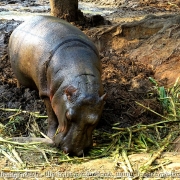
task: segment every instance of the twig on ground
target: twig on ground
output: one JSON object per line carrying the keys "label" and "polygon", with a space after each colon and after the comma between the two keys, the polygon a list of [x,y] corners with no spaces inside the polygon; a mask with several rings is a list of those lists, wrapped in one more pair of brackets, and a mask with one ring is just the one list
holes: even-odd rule
{"label": "twig on ground", "polygon": [[[39,114],[39,112],[31,112],[23,110],[17,109],[12,109],[4,108],[0,108],[0,110],[5,111],[14,112],[18,112],[18,114],[23,113],[27,113],[37,118],[48,118],[48,116],[44,116]],[[10,118],[17,115],[17,114],[13,115],[9,117]]]}
{"label": "twig on ground", "polygon": [[128,158],[127,153],[125,150],[122,150],[122,156],[126,163],[130,173],[133,173],[133,170],[130,162]]}
{"label": "twig on ground", "polygon": [[172,137],[171,132],[164,140],[163,144],[164,144],[158,151],[153,153],[152,157],[142,166],[139,168],[140,175],[141,177],[139,178],[142,178],[147,171],[151,169],[150,167],[154,161],[158,158],[168,145],[169,145],[171,137]]}

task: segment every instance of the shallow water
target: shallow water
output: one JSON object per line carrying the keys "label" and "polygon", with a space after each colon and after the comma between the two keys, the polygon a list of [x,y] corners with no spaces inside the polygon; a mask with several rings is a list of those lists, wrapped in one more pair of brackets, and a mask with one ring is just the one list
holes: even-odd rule
{"label": "shallow water", "polygon": [[81,2],[79,4],[79,9],[85,14],[96,15],[98,14],[104,16],[109,15],[115,11],[115,10],[114,8],[99,6],[97,8],[97,5],[93,3],[89,3]]}
{"label": "shallow water", "polygon": [[11,20],[11,19],[23,21],[26,20],[31,17],[37,15],[41,14],[42,15],[47,14],[45,15],[49,14],[48,11],[50,11],[50,7],[48,5],[40,6],[42,5],[36,6],[31,6],[27,7],[22,4],[7,4],[9,5],[1,6],[0,7],[0,19],[6,19]]}
{"label": "shallow water", "polygon": [[[49,15],[50,13],[50,6],[46,4],[47,5],[31,6],[27,7],[27,5],[21,4],[16,3],[16,4],[1,5],[0,8],[0,19],[6,19],[11,20],[11,19],[23,21],[26,20],[31,17],[37,15]],[[84,14],[89,15],[94,15],[99,14],[103,16],[109,15],[115,11],[114,9],[105,7],[98,7],[94,4],[92,3],[88,3],[80,2],[79,4],[79,8]]]}

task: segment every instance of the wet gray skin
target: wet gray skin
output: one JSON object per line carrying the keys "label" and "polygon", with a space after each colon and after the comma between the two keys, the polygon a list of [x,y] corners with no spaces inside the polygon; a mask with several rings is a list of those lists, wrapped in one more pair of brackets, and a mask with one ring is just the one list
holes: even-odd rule
{"label": "wet gray skin", "polygon": [[92,146],[92,133],[98,122],[103,109],[104,103],[103,97],[100,98],[89,95],[90,96],[82,97],[78,97],[78,100],[76,100],[76,104],[75,106],[72,102],[67,103],[67,109],[65,118],[66,124],[64,129],[61,129],[62,126],[59,127],[59,130],[55,136],[54,139],[55,144],[63,149],[64,152],[69,154],[72,155],[82,156],[86,150]]}
{"label": "wet gray skin", "polygon": [[84,151],[86,149],[92,145],[92,132],[99,120],[101,116],[104,104],[104,100],[103,89],[101,79],[101,64],[97,49],[90,39],[82,32],[77,28],[66,22],[54,17],[48,16],[37,16],[23,23],[14,30],[10,38],[9,45],[9,55],[12,68],[20,84],[28,87],[37,89],[39,91],[39,95],[45,102],[48,118],[48,136],[53,139],[56,145],[61,148],[64,152],[80,156]]}

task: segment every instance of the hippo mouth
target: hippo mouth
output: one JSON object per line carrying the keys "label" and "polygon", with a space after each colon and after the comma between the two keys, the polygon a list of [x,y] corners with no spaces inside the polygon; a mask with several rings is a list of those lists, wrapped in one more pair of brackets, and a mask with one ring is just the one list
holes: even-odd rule
{"label": "hippo mouth", "polygon": [[[68,133],[65,135],[61,132],[54,136],[53,140],[56,146],[57,147],[61,149],[62,149],[62,151],[66,154],[70,155],[71,156],[75,155],[76,156],[82,156],[87,152],[90,147],[92,147],[92,139],[87,138],[89,139],[87,141],[87,139],[77,138],[72,141],[73,138],[70,135],[70,133]],[[83,136],[81,137],[83,137],[87,136],[85,135]]]}

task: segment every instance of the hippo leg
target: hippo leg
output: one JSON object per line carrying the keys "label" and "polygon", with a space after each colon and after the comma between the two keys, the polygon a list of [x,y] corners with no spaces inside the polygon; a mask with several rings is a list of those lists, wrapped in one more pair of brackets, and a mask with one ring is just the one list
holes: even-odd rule
{"label": "hippo leg", "polygon": [[52,108],[49,98],[45,98],[44,100],[44,104],[45,102],[48,118],[48,131],[47,136],[51,138],[51,140],[54,136],[58,127],[58,120]]}

